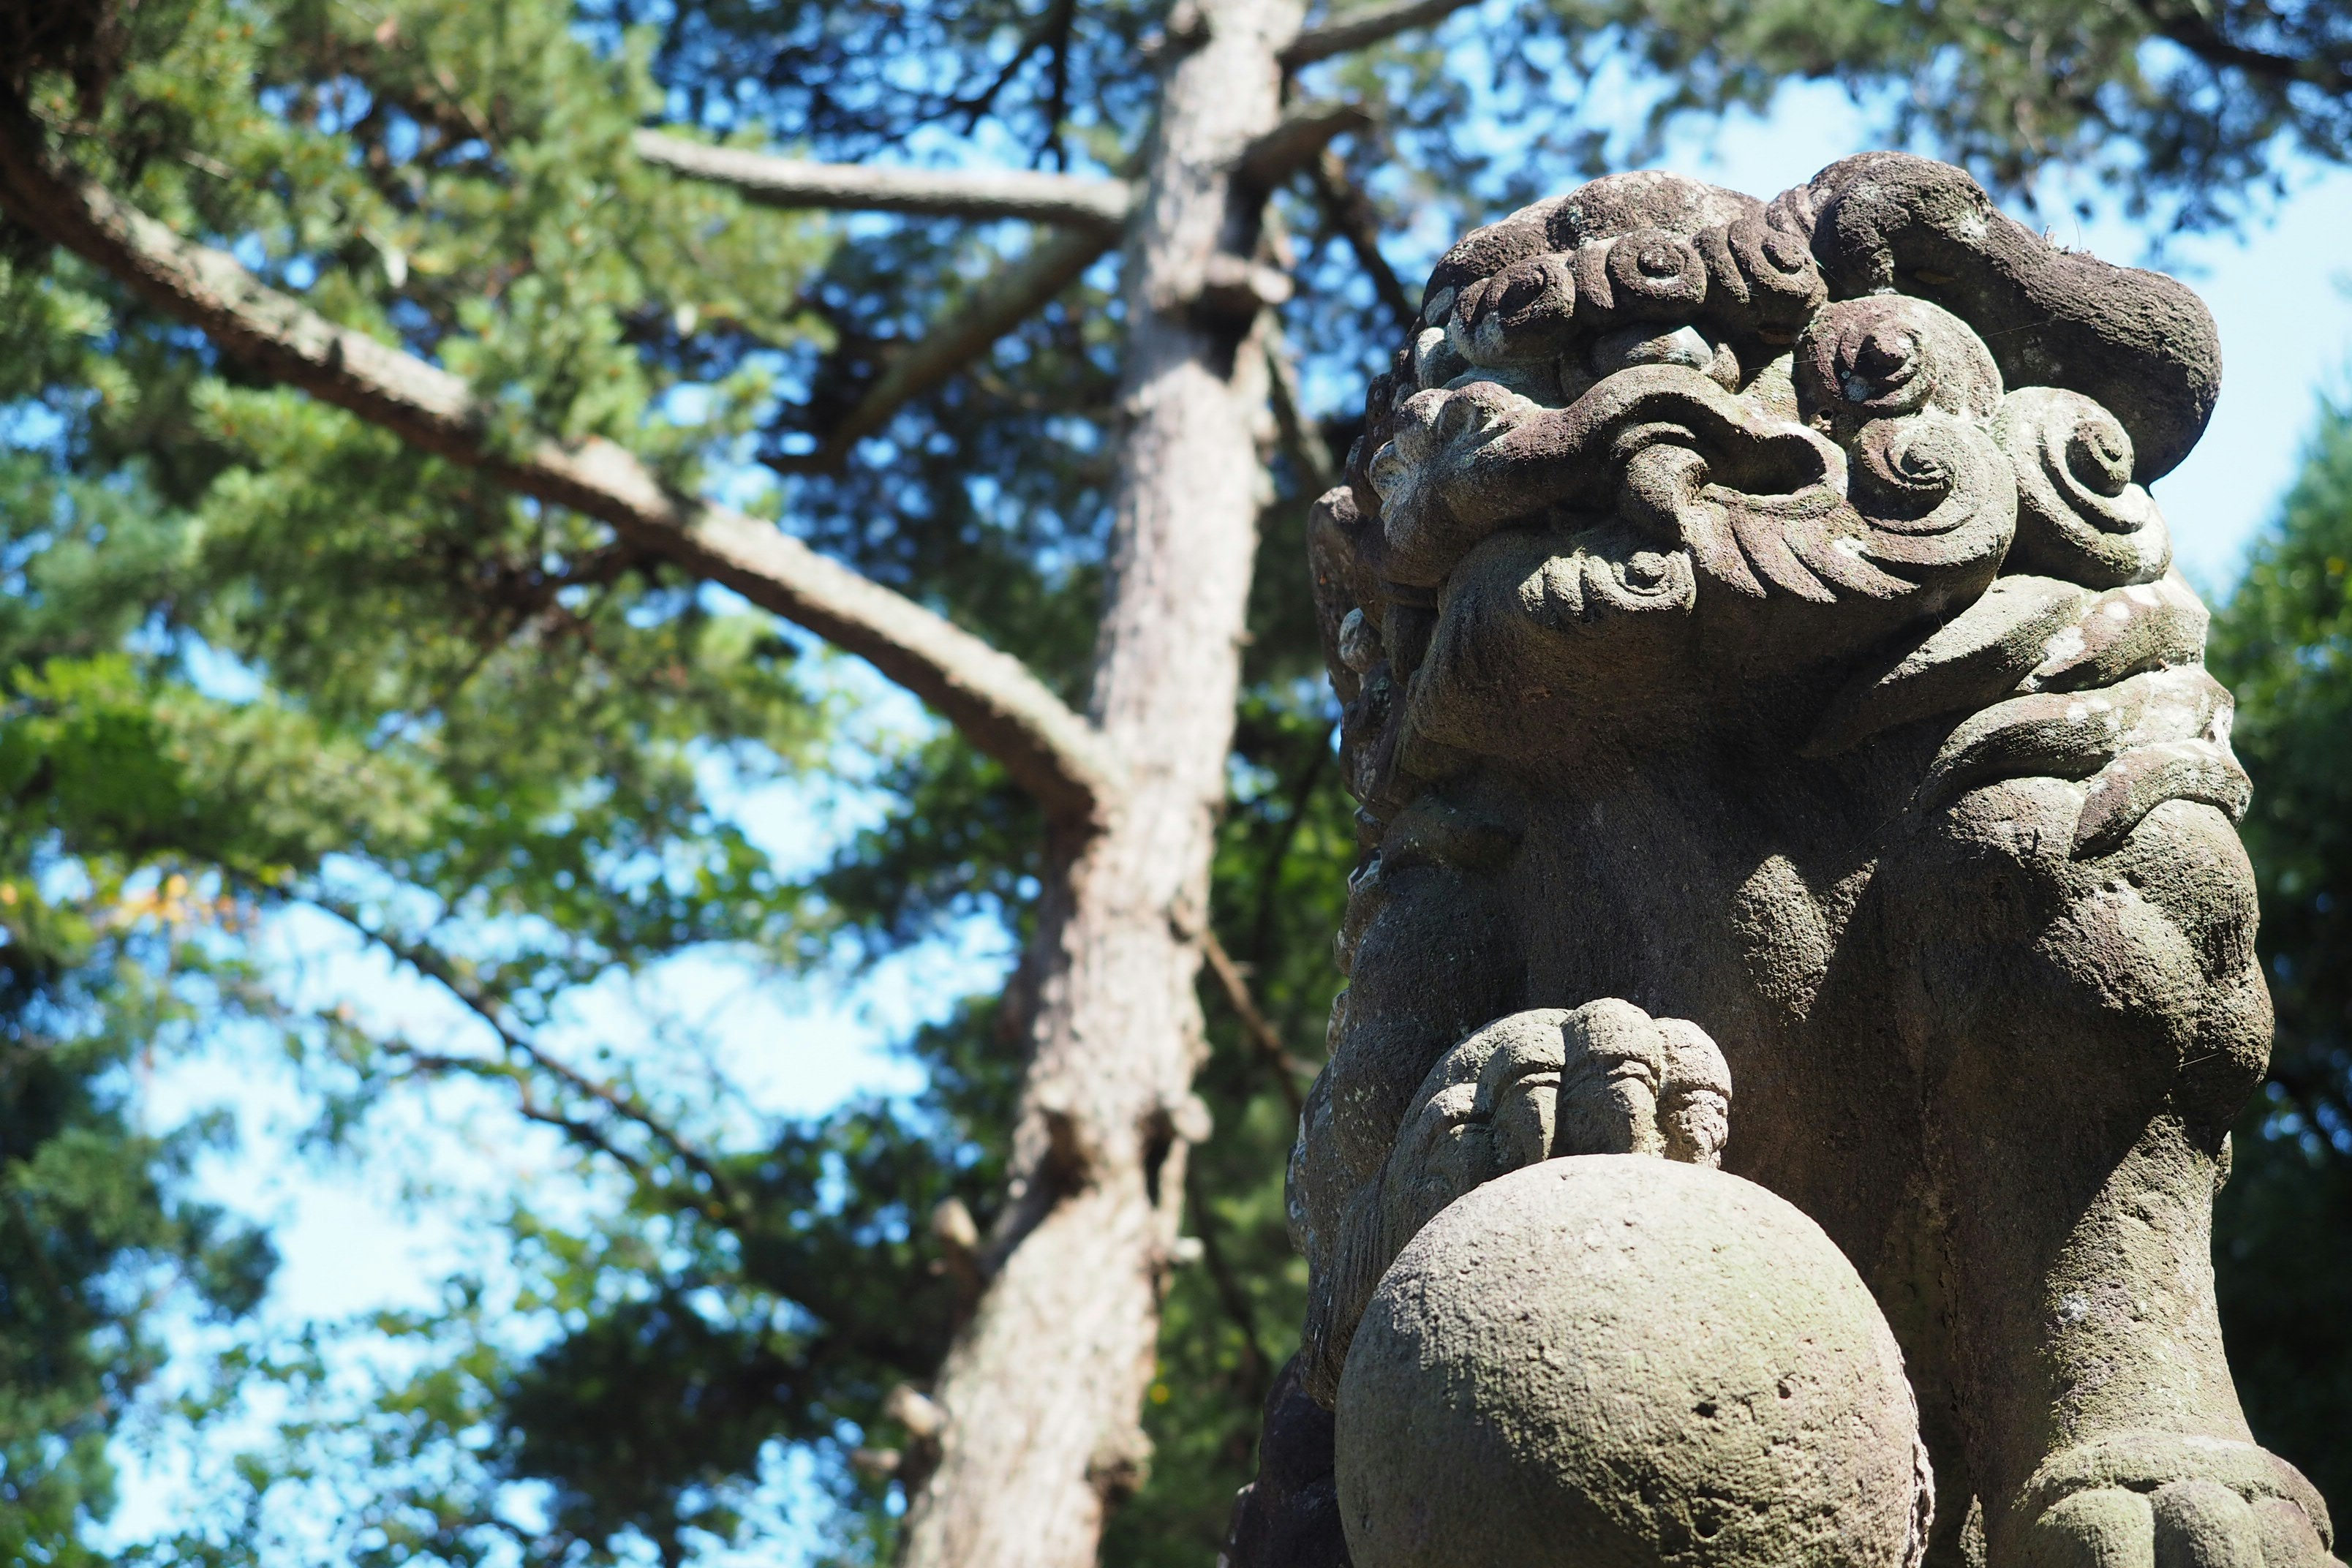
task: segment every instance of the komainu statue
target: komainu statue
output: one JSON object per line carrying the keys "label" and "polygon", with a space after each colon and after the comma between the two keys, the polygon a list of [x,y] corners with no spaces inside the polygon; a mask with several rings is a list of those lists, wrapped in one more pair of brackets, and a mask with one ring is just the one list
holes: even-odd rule
{"label": "komainu statue", "polygon": [[2177,572],[2149,485],[2189,452],[2219,391],[2214,324],[2185,286],[2060,248],[2003,216],[1960,169],[1885,153],[1844,160],[1769,203],[1662,173],[1606,177],[1469,235],[1436,266],[1416,333],[1370,390],[1364,434],[1312,524],[1312,568],[1363,841],[1337,951],[1348,976],[1289,1173],[1292,1226],[1312,1279],[1302,1351],[1270,1403],[1260,1482],[1242,1495],[1228,1556],[1237,1568],[1494,1564],[1968,1563],[1977,1568],[2326,1568],[2334,1539],[2325,1504],[2298,1472],[2252,1442],[2224,1363],[2209,1266],[2210,1198],[2229,1170],[2228,1126],[2263,1074],[2273,1019],[2253,952],[2254,886],[2234,830],[2249,785],[2228,744],[2232,700],[2201,666],[2207,613]]}

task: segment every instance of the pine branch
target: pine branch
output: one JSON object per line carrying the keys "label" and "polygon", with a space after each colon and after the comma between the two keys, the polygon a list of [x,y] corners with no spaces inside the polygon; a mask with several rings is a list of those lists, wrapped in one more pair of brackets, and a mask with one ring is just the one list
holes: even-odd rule
{"label": "pine branch", "polygon": [[856,442],[883,426],[897,409],[947,380],[1076,279],[1113,242],[1099,230],[1077,230],[1048,237],[1027,256],[985,281],[961,310],[893,359],[856,406],[825,435],[824,445],[804,465],[813,468],[835,466],[845,459]]}
{"label": "pine branch", "polygon": [[1401,3],[1380,6],[1300,33],[1279,55],[1280,64],[1292,72],[1331,57],[1364,48],[1403,31],[1435,23],[1470,4],[1472,0],[1404,0]]}
{"label": "pine branch", "polygon": [[480,1058],[421,1051],[396,1041],[385,1045],[405,1060],[413,1073],[500,1081],[513,1086],[517,1094],[516,1112],[525,1120],[557,1130],[574,1143],[610,1159],[625,1170],[639,1185],[650,1188],[655,1184],[652,1172],[641,1158],[613,1142],[600,1127],[546,1107],[534,1099],[520,1070],[508,1064]]}
{"label": "pine branch", "polygon": [[1120,770],[1095,731],[1020,662],[921,605],[811,550],[770,523],[669,490],[633,453],[600,437],[567,445],[546,439],[518,452],[492,445],[487,411],[462,379],[418,357],[335,324],[256,279],[226,253],[191,242],[44,153],[39,129],[18,109],[0,110],[0,208],[37,234],[81,256],[172,316],[202,329],[224,353],[388,430],[416,448],[482,471],[513,490],[603,520],[628,542],[715,583],[861,657],[933,706],[1064,824],[1097,823],[1118,806]]}
{"label": "pine branch", "polygon": [[787,208],[892,212],[976,218],[1013,218],[1087,229],[1115,240],[1133,202],[1133,190],[1125,181],[1025,171],[948,171],[876,165],[822,163],[702,143],[646,129],[634,134],[633,146],[641,159],[687,176],[729,186],[754,203]]}
{"label": "pine branch", "polygon": [[1344,162],[1335,151],[1326,148],[1312,167],[1312,180],[1318,199],[1326,217],[1349,247],[1380,299],[1402,331],[1411,335],[1419,324],[1419,311],[1379,247],[1379,221],[1369,197],[1349,177]]}
{"label": "pine branch", "polygon": [[2256,79],[2282,86],[2310,85],[2335,95],[2352,93],[2352,67],[2323,58],[2284,55],[2243,46],[2226,37],[2203,7],[2173,5],[2167,0],[2137,0],[2137,5],[2154,32],[2212,66],[2240,70]]}

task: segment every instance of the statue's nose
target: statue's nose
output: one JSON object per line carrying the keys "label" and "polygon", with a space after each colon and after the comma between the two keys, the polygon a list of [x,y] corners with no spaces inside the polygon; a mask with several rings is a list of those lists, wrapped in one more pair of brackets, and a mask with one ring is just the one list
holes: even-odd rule
{"label": "statue's nose", "polygon": [[1639,325],[1608,333],[1593,342],[1590,360],[1595,376],[1604,376],[1636,365],[1678,365],[1706,373],[1716,364],[1716,347],[1693,326],[1685,325],[1662,333],[1650,325]]}

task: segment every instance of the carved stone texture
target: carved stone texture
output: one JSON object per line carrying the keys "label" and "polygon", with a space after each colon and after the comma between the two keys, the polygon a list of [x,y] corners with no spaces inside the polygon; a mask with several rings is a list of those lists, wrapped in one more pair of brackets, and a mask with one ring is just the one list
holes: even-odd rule
{"label": "carved stone texture", "polygon": [[1517,1168],[1457,1200],[1418,1233],[1389,1270],[1354,1336],[1338,1397],[1336,1489],[1359,1563],[1383,1568],[1580,1568],[1654,1563],[1761,1568],[1824,1562],[1916,1568],[1927,1518],[1916,1415],[1900,1353],[1865,1286],[1822,1231],[1785,1200],[1735,1176],[1632,1155],[1586,1155]]}
{"label": "carved stone texture", "polygon": [[[2272,1016],[2253,952],[2252,879],[2233,829],[2249,786],[2228,745],[2231,698],[2201,667],[2206,612],[2170,565],[2165,524],[2146,488],[2194,445],[2219,390],[2213,323],[2183,285],[2058,249],[2000,214],[1962,170],[1887,153],[1844,160],[1769,203],[1664,174],[1611,176],[1469,235],[1434,269],[1417,331],[1370,390],[1365,432],[1311,527],[1312,566],[1363,841],[1337,952],[1349,976],[1292,1163],[1290,1213],[1312,1285],[1297,1396],[1332,1405],[1377,1289],[1393,1349],[1406,1259],[1475,1241],[1467,1227],[1527,1226],[1506,1173],[1604,1153],[1719,1158],[1725,1176],[1622,1161],[1664,1194],[1741,1178],[1801,1210],[1852,1263],[1901,1346],[1936,1481],[1928,1563],[2025,1568],[2323,1568],[2334,1538],[2324,1504],[2294,1469],[2252,1445],[2223,1363],[2209,1267],[2210,1194],[2227,1172],[2226,1128],[2264,1071]],[[1297,1420],[1243,1514],[1322,1506],[1320,1427]],[[1564,1262],[1512,1276],[1538,1319]],[[1791,1562],[1875,1562],[1866,1544],[1792,1550]],[[1680,1332],[1662,1295],[1659,1344]],[[1498,1480],[1491,1507],[1525,1506]]]}

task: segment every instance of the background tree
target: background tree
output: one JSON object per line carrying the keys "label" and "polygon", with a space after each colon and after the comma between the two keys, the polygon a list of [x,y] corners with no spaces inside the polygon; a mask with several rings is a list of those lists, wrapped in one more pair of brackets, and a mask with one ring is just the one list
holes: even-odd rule
{"label": "background tree", "polygon": [[[1324,952],[1353,846],[1298,570],[1300,517],[1351,431],[1304,411],[1282,337],[1314,348],[1306,380],[1353,388],[1418,304],[1384,252],[1408,213],[1449,234],[1641,150],[1644,130],[1580,121],[1573,82],[1616,58],[1649,61],[1656,116],[1759,100],[1791,75],[1909,87],[1907,128],[2011,189],[2053,161],[2099,166],[2180,222],[2218,222],[2284,141],[2335,156],[2344,43],[2333,11],[2067,8],[1528,6],[1481,15],[1494,73],[1415,33],[1454,5],[1372,5],[1303,26],[1289,4],[662,6],[149,0],[135,9],[0,6],[17,74],[0,177],[13,237],[10,528],[28,603],[101,560],[127,612],[13,644],[16,716],[68,729],[119,709],[148,726],[175,802],[256,801],[270,829],[224,830],[184,804],[110,839],[37,767],[15,798],[46,889],[86,886],[94,921],[130,908],[330,910],[473,1015],[471,1039],[414,1039],[243,994],[312,1075],[327,1137],[427,1082],[480,1081],[575,1157],[584,1199],[505,1208],[511,1282],[456,1281],[446,1309],[380,1321],[412,1359],[357,1415],[325,1400],[224,1487],[229,1511],[155,1549],[165,1559],[269,1556],[269,1497],[331,1481],[347,1559],[573,1561],[648,1549],[667,1562],[741,1532],[762,1453],[781,1440],[825,1453],[850,1556],[1087,1562],[1109,1503],[1111,1559],[1200,1562],[1213,1550],[1297,1309],[1279,1204],[1280,1161],[1333,980]],[[1009,984],[912,1042],[929,1091],[793,1124],[751,1117],[693,1068],[690,1039],[584,1062],[553,1044],[571,1001],[676,953],[724,945],[793,967],[904,948],[974,919],[1001,925],[1027,955]],[[868,658],[949,722],[869,780],[889,815],[816,877],[782,874],[727,817],[728,774],[820,780],[864,740],[824,659],[772,613]],[[334,1363],[297,1344],[253,1373],[315,1391]],[[179,920],[183,955],[236,955],[236,932]],[[208,1256],[194,1214],[145,1246],[158,1258]],[[215,982],[153,955],[147,973],[183,1000]],[[829,228],[770,207],[901,214]],[[1458,131],[1474,107],[1507,154],[1480,154]]]}
{"label": "background tree", "polygon": [[2341,1414],[2352,1394],[2352,1349],[2340,1329],[2352,1313],[2352,778],[2345,765],[2345,737],[2352,732],[2352,421],[2341,407],[2324,408],[2303,473],[2215,623],[2210,660],[2241,698],[2234,743],[2258,784],[2243,833],[2257,870],[2262,900],[2261,946],[2278,1020],[2270,1081],[2232,1135],[2237,1159],[2217,1209],[2217,1276],[2233,1366],[2253,1425],[2301,1465],[2331,1500],[2352,1499],[2352,1460]]}

